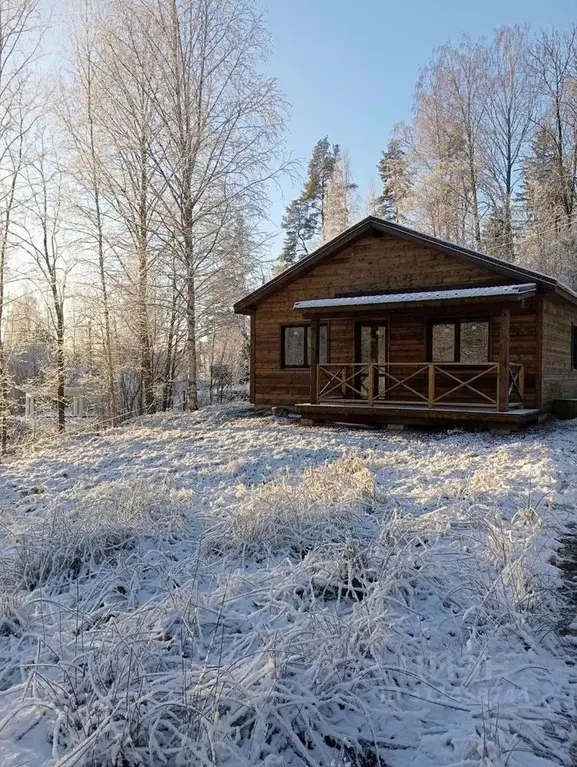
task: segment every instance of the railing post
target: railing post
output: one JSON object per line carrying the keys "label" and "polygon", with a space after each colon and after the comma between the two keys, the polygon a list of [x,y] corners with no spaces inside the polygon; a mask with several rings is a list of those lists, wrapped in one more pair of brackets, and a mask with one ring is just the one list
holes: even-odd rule
{"label": "railing post", "polygon": [[499,411],[504,412],[508,411],[509,407],[509,391],[510,357],[509,349],[510,341],[510,308],[502,308],[499,320],[499,366],[498,370],[497,405]]}
{"label": "railing post", "polygon": [[311,321],[310,350],[310,404],[318,404],[319,359],[319,349],[320,323],[318,317],[313,317]]}
{"label": "railing post", "polygon": [[373,406],[375,375],[375,366],[373,363],[369,363],[368,368],[368,384],[367,389],[368,393],[367,397],[369,406]]}
{"label": "railing post", "polygon": [[428,370],[428,407],[433,409],[435,401],[435,367],[434,363],[429,363]]}
{"label": "railing post", "polygon": [[519,370],[518,386],[521,403],[522,406],[524,406],[525,392],[525,376],[524,365],[521,364]]}

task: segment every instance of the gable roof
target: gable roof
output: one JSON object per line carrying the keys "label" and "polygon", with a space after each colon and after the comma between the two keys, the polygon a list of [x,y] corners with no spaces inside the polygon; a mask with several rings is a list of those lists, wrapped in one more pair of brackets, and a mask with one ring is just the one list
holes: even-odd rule
{"label": "gable roof", "polygon": [[340,251],[366,236],[383,234],[392,236],[424,246],[513,279],[525,282],[534,282],[542,288],[553,291],[569,301],[577,303],[577,293],[553,277],[528,269],[468,248],[457,245],[392,222],[372,216],[368,216],[319,248],[236,303],[233,310],[238,313],[248,313],[264,300],[294,280],[304,275]]}

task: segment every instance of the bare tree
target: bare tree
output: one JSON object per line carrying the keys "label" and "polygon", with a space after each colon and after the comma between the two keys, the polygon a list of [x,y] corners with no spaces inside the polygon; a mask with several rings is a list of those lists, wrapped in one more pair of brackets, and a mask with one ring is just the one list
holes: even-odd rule
{"label": "bare tree", "polygon": [[487,69],[487,55],[484,47],[465,38],[458,48],[446,44],[440,51],[437,59],[433,65],[434,76],[439,79],[443,91],[444,109],[452,129],[455,148],[462,159],[465,183],[464,192],[469,201],[468,210],[471,217],[474,243],[477,248],[482,246],[480,194],[481,183],[479,161],[481,127],[483,122],[486,106],[483,96],[484,85]]}
{"label": "bare tree", "polygon": [[350,159],[348,153],[341,151],[337,157],[332,176],[328,184],[326,199],[323,232],[324,241],[331,239],[350,227],[358,217],[359,208],[356,196],[357,185],[353,182]]}
{"label": "bare tree", "polygon": [[490,248],[492,236],[499,255],[513,259],[515,254],[514,237],[513,205],[515,192],[521,181],[521,164],[531,131],[534,114],[534,92],[531,86],[528,62],[529,41],[526,29],[519,27],[499,29],[489,50],[487,75],[483,80],[485,86],[484,99],[486,108],[481,129],[481,158],[483,186],[490,204],[489,219],[491,231],[486,227],[486,240]]}
{"label": "bare tree", "polygon": [[88,198],[86,205],[82,205],[82,198],[79,194],[78,206],[89,224],[89,236],[96,249],[96,261],[100,289],[103,324],[103,337],[109,413],[112,425],[117,422],[117,404],[111,323],[111,313],[107,270],[104,191],[104,182],[106,159],[102,155],[105,138],[99,125],[98,116],[98,56],[95,37],[95,15],[91,2],[86,2],[72,28],[72,79],[65,91],[60,113],[63,117],[73,146],[74,160],[70,165],[69,170]]}
{"label": "bare tree", "polygon": [[26,161],[26,153],[29,134],[38,116],[31,84],[31,66],[36,54],[40,31],[38,0],[5,0],[0,5],[0,212],[0,450],[4,454],[7,444],[7,428],[9,409],[9,384],[3,337],[3,318],[5,299],[6,274],[8,254],[13,242],[13,220],[20,198],[19,184]]}
{"label": "bare tree", "polygon": [[55,397],[59,432],[65,430],[65,374],[65,305],[69,276],[73,266],[70,256],[70,239],[64,227],[64,174],[59,168],[53,149],[50,154],[42,134],[37,141],[40,147],[38,157],[26,168],[26,176],[30,197],[26,205],[26,215],[20,226],[20,246],[29,256],[39,278],[39,286],[45,296],[53,334],[55,350]]}
{"label": "bare tree", "polygon": [[[60,430],[64,428],[66,375],[82,376],[104,404],[112,423],[125,411],[167,408],[183,390],[178,379],[184,378],[187,407],[196,409],[199,370],[211,377],[206,355],[210,337],[214,360],[235,359],[244,343],[243,329],[231,313],[231,304],[248,285],[258,247],[244,248],[233,235],[240,219],[251,234],[259,230],[268,205],[268,186],[286,166],[282,153],[285,105],[276,83],[264,75],[262,65],[268,54],[268,40],[255,0],[85,0],[70,21],[70,67],[48,108],[33,113],[24,97],[37,96],[26,80],[33,68],[23,38],[33,31],[37,0],[7,0],[0,5],[0,96],[0,173],[0,258],[0,427],[5,447],[9,392],[3,343],[6,267],[11,246],[28,255],[33,271],[18,274],[15,291],[24,291],[24,279],[34,279],[34,290],[44,299],[51,335],[41,341],[50,364]],[[6,87],[1,36],[18,68],[19,93]],[[75,271],[77,255],[81,255],[83,268]],[[35,366],[36,384],[43,379]]]}
{"label": "bare tree", "polygon": [[570,227],[577,200],[577,26],[573,26],[566,33],[544,32],[538,37],[531,51],[531,70],[538,108],[536,120],[537,130],[537,139],[540,143],[541,158],[547,160],[548,198],[554,209],[554,219],[559,228]]}
{"label": "bare tree", "polygon": [[219,240],[226,225],[239,211],[248,216],[262,213],[266,201],[266,183],[283,167],[279,154],[284,104],[275,82],[260,75],[260,63],[267,52],[267,42],[261,19],[251,0],[154,0],[145,30],[158,70],[161,87],[150,88],[160,123],[154,154],[158,170],[166,184],[163,196],[163,215],[169,227],[182,271],[186,317],[187,401],[189,410],[197,409],[197,312],[200,284],[208,289],[210,277],[218,272]]}
{"label": "bare tree", "polygon": [[535,96],[528,63],[530,43],[527,30],[515,27],[499,29],[490,43],[475,42],[467,38],[458,46],[447,44],[436,53],[418,82],[415,99],[415,118],[413,124],[399,131],[399,147],[407,156],[402,158],[411,170],[411,187],[407,196],[408,219],[440,236],[479,248],[487,247],[498,256],[513,258],[515,253],[515,210],[523,177],[523,162],[532,136],[535,111]]}
{"label": "bare tree", "polygon": [[145,6],[122,0],[111,0],[99,20],[98,53],[100,126],[108,146],[108,167],[106,171],[106,187],[109,203],[123,223],[126,236],[120,235],[116,238],[119,253],[124,254],[123,270],[132,287],[132,298],[135,309],[135,331],[138,348],[141,385],[141,406],[143,411],[152,412],[155,407],[154,368],[151,321],[151,272],[155,267],[163,226],[157,213],[163,183],[153,159],[153,137],[159,129],[159,120],[155,110],[154,94],[158,84],[155,64],[146,31],[149,15]]}
{"label": "bare tree", "polygon": [[439,237],[465,243],[470,239],[467,232],[467,220],[469,205],[466,176],[457,129],[448,119],[443,107],[443,100],[438,83],[434,82],[432,92],[424,88],[422,81],[417,90],[414,126],[399,126],[399,134],[413,170],[413,183],[411,193],[411,204],[407,206],[405,217],[415,225]]}

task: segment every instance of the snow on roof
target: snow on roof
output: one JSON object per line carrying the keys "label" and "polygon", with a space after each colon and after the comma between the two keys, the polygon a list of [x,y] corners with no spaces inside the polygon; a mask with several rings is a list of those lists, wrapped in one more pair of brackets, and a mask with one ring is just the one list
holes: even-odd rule
{"label": "snow on roof", "polygon": [[299,310],[308,309],[335,308],[357,306],[435,301],[444,301],[490,297],[516,296],[523,297],[533,294],[536,290],[536,284],[532,283],[522,284],[460,289],[414,292],[360,296],[342,298],[320,299],[298,301],[294,304],[294,308]]}

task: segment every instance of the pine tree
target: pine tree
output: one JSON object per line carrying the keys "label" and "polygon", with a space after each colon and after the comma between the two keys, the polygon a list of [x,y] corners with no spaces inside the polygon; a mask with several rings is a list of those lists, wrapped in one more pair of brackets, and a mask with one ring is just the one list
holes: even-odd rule
{"label": "pine tree", "polygon": [[407,154],[402,147],[400,139],[393,138],[388,142],[387,149],[383,152],[377,167],[382,183],[382,193],[377,199],[377,210],[382,217],[392,221],[398,222],[402,220],[402,206],[410,191],[412,184],[412,179]]}
{"label": "pine tree", "polygon": [[288,205],[282,221],[285,237],[279,261],[280,268],[286,268],[308,254],[311,240],[323,232],[326,212],[328,187],[335,170],[335,166],[339,155],[339,145],[330,145],[327,135],[316,143],[308,166],[308,174],[301,195]]}
{"label": "pine tree", "polygon": [[308,169],[308,179],[303,192],[303,199],[309,202],[314,217],[315,229],[314,235],[322,232],[325,218],[327,197],[329,184],[335,171],[336,164],[340,154],[340,147],[336,144],[331,146],[328,140],[328,136],[318,141],[314,148]]}
{"label": "pine tree", "polygon": [[289,267],[308,254],[307,243],[315,233],[316,225],[310,203],[301,197],[290,202],[282,219],[282,227],[286,233],[283,244],[283,249],[279,258],[279,265],[283,268]]}

